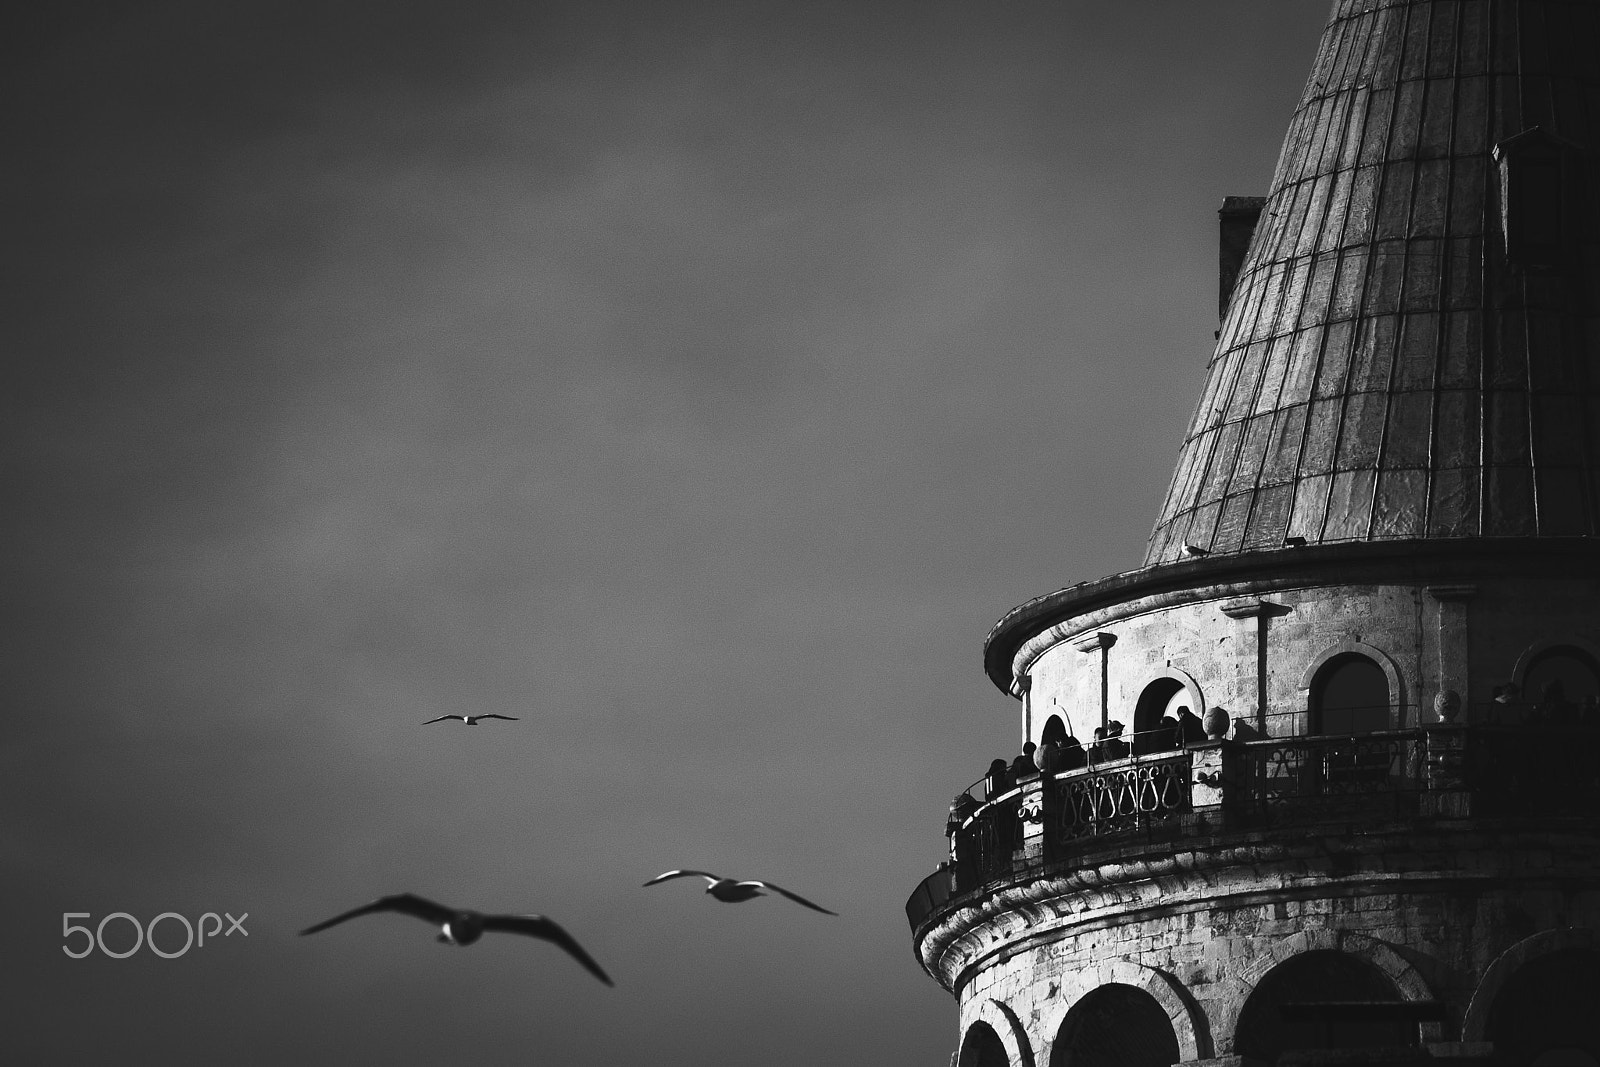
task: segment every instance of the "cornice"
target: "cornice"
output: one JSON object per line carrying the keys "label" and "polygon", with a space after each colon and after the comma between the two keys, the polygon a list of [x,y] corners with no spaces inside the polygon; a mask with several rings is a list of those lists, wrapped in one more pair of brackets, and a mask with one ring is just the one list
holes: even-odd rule
{"label": "cornice", "polygon": [[1518,820],[1466,820],[1424,828],[1409,823],[1361,833],[1256,833],[1215,838],[1166,853],[1109,850],[1044,869],[1021,873],[955,900],[934,913],[915,931],[914,946],[924,970],[954,994],[979,971],[1014,955],[1066,937],[1171,915],[1292,900],[1417,891],[1457,892],[1501,885],[1521,891],[1543,885],[1593,884],[1600,871],[1600,827],[1583,820],[1534,832]]}

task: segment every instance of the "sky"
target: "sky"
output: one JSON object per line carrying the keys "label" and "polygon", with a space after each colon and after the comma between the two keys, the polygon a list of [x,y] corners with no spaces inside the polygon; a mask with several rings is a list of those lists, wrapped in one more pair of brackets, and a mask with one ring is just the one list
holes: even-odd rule
{"label": "sky", "polygon": [[[4,388],[0,394],[5,714],[0,726],[0,989],[18,1062],[337,1063],[945,1064],[958,1041],[956,1004],[916,963],[902,904],[942,858],[948,801],[1021,743],[1020,707],[984,677],[981,644],[994,620],[1028,598],[1138,565],[1204,373],[1216,323],[1216,213],[1223,196],[1263,194],[1328,7],[1321,0],[612,2],[187,1],[37,5],[4,35]],[[616,979],[605,988],[550,944],[498,934],[459,950],[404,915],[369,916],[304,939],[296,931],[375,897],[404,891],[479,910],[550,915]],[[245,915],[243,929],[165,959],[143,945],[119,960],[62,931],[116,914]],[[840,913],[824,916],[776,897],[722,905],[689,879],[642,889],[652,875],[682,866],[770,880]],[[99,927],[112,953],[135,945],[130,919]],[[519,720],[419,725],[440,714],[489,712]],[[152,936],[172,954],[184,930],[169,917]]]}

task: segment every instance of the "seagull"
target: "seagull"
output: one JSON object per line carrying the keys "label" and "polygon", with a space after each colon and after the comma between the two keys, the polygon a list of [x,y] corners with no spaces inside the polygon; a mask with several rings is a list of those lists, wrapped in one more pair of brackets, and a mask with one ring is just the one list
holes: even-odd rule
{"label": "seagull", "polygon": [[1182,547],[1182,551],[1187,555],[1193,557],[1202,557],[1210,554],[1208,550],[1199,546],[1189,543],[1185,543]]}
{"label": "seagull", "polygon": [[467,910],[452,909],[412,894],[407,893],[384,897],[303,930],[301,936],[312,934],[359,916],[388,911],[411,915],[441,926],[438,941],[463,947],[479,940],[485,931],[500,931],[522,934],[552,942],[564,950],[609,987],[614,984],[602,969],[566,931],[550,918],[537,915],[489,915]]}
{"label": "seagull", "polygon": [[502,719],[510,721],[518,721],[517,717],[512,717],[494,713],[486,713],[476,715],[446,714],[421,724],[426,725],[447,720],[459,720],[470,726],[476,726],[481,719]]}
{"label": "seagull", "polygon": [[759,880],[746,880],[740,881],[697,870],[673,870],[664,873],[643,884],[647,887],[675,878],[695,876],[705,878],[708,883],[705,892],[722,902],[734,903],[747,901],[763,894],[761,890],[770,890],[806,907],[831,915],[838,914],[815,904],[798,895],[768,882]]}

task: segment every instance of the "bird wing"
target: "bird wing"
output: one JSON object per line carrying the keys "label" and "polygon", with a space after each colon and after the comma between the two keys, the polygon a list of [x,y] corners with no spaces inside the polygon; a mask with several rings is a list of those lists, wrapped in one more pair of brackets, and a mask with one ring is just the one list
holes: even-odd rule
{"label": "bird wing", "polygon": [[501,719],[511,721],[518,721],[516,717],[511,717],[496,713],[485,713],[473,717],[479,720],[488,719]]}
{"label": "bird wing", "polygon": [[839,914],[824,908],[794,893],[784,889],[769,882],[757,880],[750,880],[738,884],[745,885],[750,885],[770,890],[806,907],[831,915]]}
{"label": "bird wing", "polygon": [[535,915],[491,915],[483,917],[484,930],[491,930],[518,933],[552,942],[563,949],[600,980],[610,987],[615,984],[593,958],[562,927],[547,917]]}
{"label": "bird wing", "polygon": [[450,714],[446,714],[434,719],[428,720],[421,725],[425,725],[453,719],[464,719],[464,716]]}
{"label": "bird wing", "polygon": [[672,870],[659,875],[643,884],[646,887],[676,878],[694,876],[706,878],[713,884],[721,880],[720,876],[697,870]]}
{"label": "bird wing", "polygon": [[442,924],[456,915],[451,909],[411,894],[400,894],[381,898],[368,904],[346,912],[301,931],[301,936],[311,934],[360,916],[379,912],[392,911],[415,916],[436,924]]}

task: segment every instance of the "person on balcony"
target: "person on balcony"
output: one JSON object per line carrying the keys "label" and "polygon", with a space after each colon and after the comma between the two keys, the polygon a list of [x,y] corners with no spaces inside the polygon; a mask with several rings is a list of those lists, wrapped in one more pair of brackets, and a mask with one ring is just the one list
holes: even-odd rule
{"label": "person on balcony", "polygon": [[1164,714],[1158,725],[1152,748],[1156,750],[1168,750],[1181,748],[1183,743],[1182,729],[1178,719],[1170,714]]}
{"label": "person on balcony", "polygon": [[1096,764],[1103,762],[1108,758],[1105,754],[1105,742],[1107,734],[1106,727],[1102,726],[1094,728],[1093,735],[1093,740],[1087,751],[1088,762]]}
{"label": "person on balcony", "polygon": [[1105,760],[1115,760],[1125,758],[1130,754],[1130,748],[1127,742],[1123,740],[1121,736],[1125,728],[1121,722],[1113,720],[1105,727],[1106,735],[1103,744],[1103,751]]}
{"label": "person on balcony", "polygon": [[1038,769],[1035,763],[1036,744],[1031,741],[1026,741],[1021,752],[1012,762],[1010,766],[1010,776],[1013,782],[1019,781],[1023,776],[1030,776],[1036,773]]}
{"label": "person on balcony", "polygon": [[1579,723],[1578,706],[1565,698],[1564,683],[1559,679],[1553,679],[1544,686],[1539,703],[1534,710],[1535,716],[1546,725],[1560,729],[1574,729]]}
{"label": "person on balcony", "polygon": [[1061,759],[1060,766],[1063,771],[1070,771],[1085,767],[1088,761],[1084,748],[1074,735],[1068,734],[1059,744],[1061,752]]}
{"label": "person on balcony", "polygon": [[986,799],[991,800],[1008,790],[1012,784],[1007,762],[1003,759],[995,759],[991,763],[985,777]]}
{"label": "person on balcony", "polygon": [[1203,743],[1208,740],[1202,720],[1186,705],[1181,705],[1178,709],[1178,716],[1180,736],[1180,746],[1185,747],[1191,744]]}

